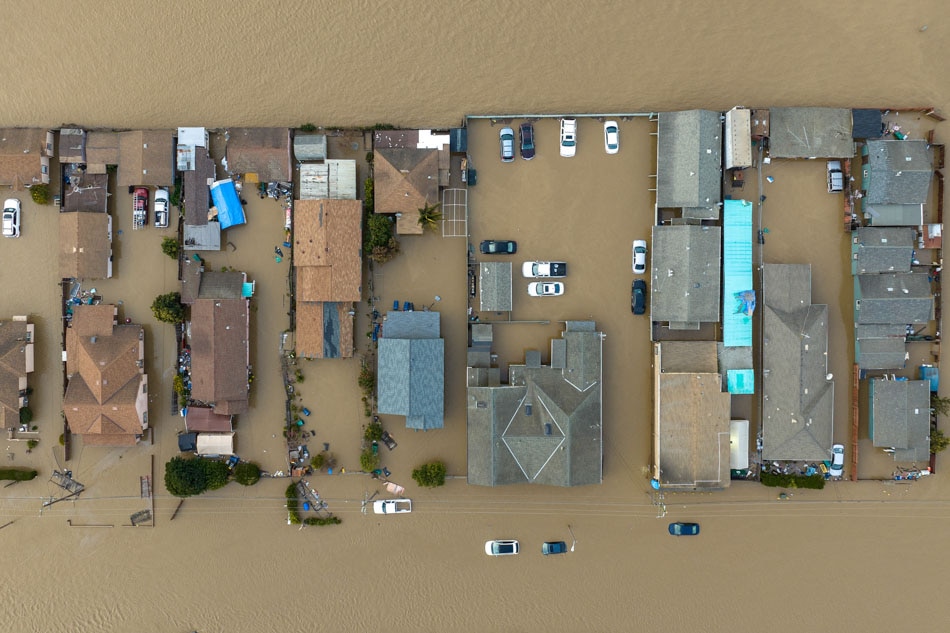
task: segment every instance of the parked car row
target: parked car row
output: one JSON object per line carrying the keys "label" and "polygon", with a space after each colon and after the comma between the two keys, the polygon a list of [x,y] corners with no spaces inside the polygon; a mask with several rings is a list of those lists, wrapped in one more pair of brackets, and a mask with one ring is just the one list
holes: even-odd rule
{"label": "parked car row", "polygon": [[[520,546],[518,540],[493,540],[485,542],[485,551],[488,556],[500,556],[517,555],[520,551]],[[553,541],[542,543],[542,554],[545,555],[565,554],[568,550],[565,541]]]}
{"label": "parked car row", "polygon": [[16,238],[20,236],[20,227],[21,203],[17,198],[6,199],[3,206],[2,221],[2,233],[3,237]]}
{"label": "parked car row", "polygon": [[[133,229],[140,229],[148,224],[148,208],[149,190],[145,187],[135,187],[132,193],[133,219]],[[170,199],[168,190],[164,188],[158,188],[155,194],[153,205],[154,227],[159,228],[167,228],[169,224]]]}
{"label": "parked car row", "polygon": [[[559,154],[563,157],[572,157],[576,155],[577,133],[577,120],[573,118],[562,118],[560,122],[559,145]],[[523,160],[532,160],[535,155],[535,138],[533,125],[530,121],[519,125],[520,153]],[[515,158],[515,137],[513,128],[506,126],[499,131],[500,153],[502,162],[513,162]],[[607,154],[618,154],[620,146],[620,140],[619,127],[616,121],[611,120],[604,122],[604,146]]]}

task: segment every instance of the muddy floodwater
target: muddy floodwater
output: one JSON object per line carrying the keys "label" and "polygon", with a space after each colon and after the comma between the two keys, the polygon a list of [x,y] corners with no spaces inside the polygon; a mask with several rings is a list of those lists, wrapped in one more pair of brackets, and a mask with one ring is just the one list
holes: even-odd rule
{"label": "muddy floodwater", "polygon": [[[652,502],[648,478],[653,404],[649,323],[629,313],[631,239],[650,237],[655,195],[655,125],[644,119],[622,120],[620,154],[604,154],[599,120],[582,118],[576,158],[558,158],[556,121],[536,123],[538,157],[508,165],[498,161],[498,128],[485,118],[472,123],[470,150],[480,181],[469,193],[469,237],[407,236],[395,261],[376,267],[357,310],[355,358],[301,362],[300,401],[313,412],[305,422],[314,448],[329,444],[340,468],[309,478],[343,525],[301,529],[287,524],[283,479],[266,479],[250,489],[233,484],[181,504],[164,490],[161,466],[174,455],[183,420],[171,410],[171,382],[177,363],[174,330],[151,317],[151,298],[178,287],[176,263],[160,252],[160,238],[174,230],[132,230],[130,194],[118,190],[109,202],[114,221],[115,278],[87,285],[145,329],[153,442],[119,450],[78,446],[67,465],[87,488],[79,498],[41,507],[62,492],[47,480],[61,459],[62,362],[57,215],[25,197],[21,238],[0,242],[0,320],[27,313],[37,325],[36,372],[29,378],[40,444],[28,454],[25,443],[9,441],[0,460],[41,471],[36,480],[0,488],[1,632],[122,631],[257,633],[261,631],[712,631],[900,631],[934,626],[946,597],[950,503],[946,456],[937,457],[937,474],[914,483],[842,481],[777,499],[776,491],[748,481],[716,493],[665,493],[666,518]],[[780,105],[950,109],[950,89],[941,67],[950,52],[950,7],[936,0],[878,6],[850,0],[812,7],[786,2],[547,3],[307,2],[80,3],[51,0],[4,11],[5,54],[0,57],[0,126],[167,128],[183,125],[360,126],[381,122],[424,127],[457,126],[466,114],[601,113]],[[500,365],[523,362],[525,350],[546,350],[566,319],[593,319],[604,334],[604,484],[574,489],[521,486],[485,488],[466,485],[465,393],[468,243],[488,238],[518,240],[521,258],[565,259],[572,267],[564,297],[530,299],[515,271],[514,315],[527,322],[494,328]],[[399,445],[382,462],[414,501],[411,515],[382,517],[362,512],[364,500],[386,496],[379,483],[358,471],[364,414],[357,382],[362,355],[369,352],[369,296],[383,309],[398,299],[439,311],[446,352],[445,429],[413,432],[396,416],[382,416]],[[826,194],[822,160],[771,164],[762,226],[770,230],[757,261],[812,264],[812,302],[829,304],[829,371],[835,375],[835,441],[846,443],[850,432],[850,279],[839,197]],[[251,361],[255,376],[248,413],[237,419],[238,453],[272,472],[285,468],[284,391],[279,372],[280,335],[289,327],[288,259],[275,263],[273,248],[283,241],[283,207],[247,194],[248,225],[228,230],[223,251],[205,256],[210,269],[235,268],[257,282],[251,309]],[[420,489],[410,478],[412,468],[429,459],[444,459],[450,476],[442,489]],[[139,477],[156,473],[155,527],[127,528],[131,514],[144,508]],[[501,538],[520,540],[518,557],[489,558],[482,544]],[[678,520],[702,523],[699,538],[672,538],[666,525]],[[573,541],[564,556],[540,556],[542,541]],[[932,122],[936,142],[948,141],[948,124]],[[347,157],[366,156],[360,134]]]}

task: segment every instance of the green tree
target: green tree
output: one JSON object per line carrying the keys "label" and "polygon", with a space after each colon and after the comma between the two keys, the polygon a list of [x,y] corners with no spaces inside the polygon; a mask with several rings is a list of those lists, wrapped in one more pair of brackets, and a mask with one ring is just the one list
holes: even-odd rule
{"label": "green tree", "polygon": [[371,254],[375,247],[389,247],[390,243],[393,239],[393,221],[389,216],[382,214],[370,213],[367,217],[366,223],[367,227],[364,242],[364,251]]}
{"label": "green tree", "polygon": [[259,466],[252,462],[243,462],[236,465],[234,469],[234,475],[235,481],[241,485],[246,486],[250,486],[255,484],[259,481],[261,472]]}
{"label": "green tree", "polygon": [[27,481],[34,479],[37,475],[37,471],[30,469],[9,468],[5,469],[0,469],[0,480]]}
{"label": "green tree", "polygon": [[418,223],[425,230],[437,231],[438,227],[438,223],[444,218],[442,212],[440,211],[441,203],[437,203],[431,206],[427,201],[423,207],[418,210],[419,214]]}
{"label": "green tree", "polygon": [[180,302],[181,297],[179,292],[172,292],[157,296],[151,306],[153,314],[158,321],[176,324],[184,321],[184,308]]}
{"label": "green tree", "polygon": [[177,455],[165,464],[165,486],[170,494],[180,497],[187,497],[200,494],[208,488],[207,475],[202,463],[206,460],[196,459],[186,459]]}
{"label": "green tree", "polygon": [[211,459],[199,459],[205,472],[208,490],[215,490],[224,487],[228,482],[230,472],[225,462]]}
{"label": "green tree", "polygon": [[179,255],[180,247],[178,240],[176,238],[168,237],[163,237],[161,247],[163,253],[173,259],[177,259]]}
{"label": "green tree", "polygon": [[950,440],[943,432],[936,428],[933,428],[930,435],[930,449],[931,453],[940,453],[950,446]]}
{"label": "green tree", "polygon": [[20,423],[25,425],[30,423],[33,419],[33,414],[32,410],[28,407],[23,407],[19,409],[19,415]]}
{"label": "green tree", "polygon": [[37,184],[34,184],[29,187],[32,200],[37,204],[42,205],[49,204],[50,200],[49,184],[41,183]]}
{"label": "green tree", "polygon": [[381,422],[374,420],[364,427],[364,439],[370,442],[382,440],[383,428]]}
{"label": "green tree", "polygon": [[942,398],[937,393],[931,392],[931,407],[936,414],[945,416],[950,414],[950,398]]}
{"label": "green tree", "polygon": [[412,471],[412,479],[416,481],[419,486],[426,487],[438,487],[445,484],[446,468],[443,462],[439,461],[435,461],[420,466]]}
{"label": "green tree", "polygon": [[375,391],[376,381],[376,377],[372,367],[364,360],[362,364],[358,378],[358,384],[362,391],[366,397],[371,397]]}

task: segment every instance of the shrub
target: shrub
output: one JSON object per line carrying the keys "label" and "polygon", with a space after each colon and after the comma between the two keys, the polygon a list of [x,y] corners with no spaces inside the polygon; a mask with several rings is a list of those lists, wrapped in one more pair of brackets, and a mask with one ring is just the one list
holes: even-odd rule
{"label": "shrub", "polygon": [[178,259],[180,247],[178,240],[176,238],[168,237],[163,237],[161,245],[162,252],[172,259]]}
{"label": "shrub", "polygon": [[367,217],[366,224],[367,231],[364,237],[364,252],[371,253],[375,247],[388,247],[393,237],[393,220],[388,216],[384,214],[369,213]]}
{"label": "shrub", "polygon": [[151,308],[156,319],[162,322],[176,324],[184,321],[184,308],[180,302],[181,297],[179,292],[170,292],[156,297],[152,304]]}
{"label": "shrub", "polygon": [[170,194],[169,201],[171,205],[179,208],[181,213],[185,212],[182,203],[183,178],[180,174],[175,178],[174,187]]}
{"label": "shrub", "polygon": [[310,122],[300,125],[300,130],[307,133],[311,133],[317,130],[317,126]]}
{"label": "shrub", "polygon": [[374,213],[374,181],[372,177],[367,177],[364,182],[363,208],[365,213],[370,214]]}
{"label": "shrub", "polygon": [[335,516],[330,516],[328,517],[308,517],[304,520],[304,524],[311,526],[319,526],[340,524],[342,520]]}
{"label": "shrub", "polygon": [[376,377],[372,368],[365,361],[362,365],[358,379],[358,384],[364,394],[367,398],[371,397],[375,391],[376,381]]}
{"label": "shrub", "polygon": [[322,469],[326,461],[326,457],[324,453],[319,453],[312,457],[311,462],[311,467],[316,470]]}
{"label": "shrub", "polygon": [[374,160],[374,152],[370,151],[371,152],[367,152],[365,158],[366,162],[372,165],[372,164]]}
{"label": "shrub", "polygon": [[382,440],[383,429],[382,425],[378,420],[374,420],[364,427],[364,439],[370,442]]}
{"label": "shrub", "polygon": [[256,464],[252,462],[244,462],[236,465],[234,469],[234,478],[237,483],[244,486],[250,486],[256,484],[260,479],[260,467]]}
{"label": "shrub", "polygon": [[21,424],[28,424],[32,421],[33,417],[33,413],[29,407],[23,407],[19,409],[19,419]]}
{"label": "shrub", "polygon": [[180,396],[184,396],[188,394],[188,391],[183,377],[179,374],[173,378],[173,386],[174,392]]}
{"label": "shrub", "polygon": [[446,466],[440,461],[435,461],[420,466],[412,471],[412,478],[419,485],[423,487],[438,487],[444,485],[446,473]]}
{"label": "shrub", "polygon": [[950,444],[950,440],[943,432],[936,428],[933,428],[930,435],[930,452],[935,454],[944,451]]}
{"label": "shrub", "polygon": [[304,375],[300,369],[296,369],[295,374],[295,382],[300,383],[304,382]]}
{"label": "shrub", "polygon": [[61,446],[65,446],[65,434],[60,434],[59,437],[59,443]]}
{"label": "shrub", "polygon": [[7,469],[0,469],[0,480],[27,481],[34,479],[38,471],[30,469],[9,468]]}
{"label": "shrub", "polygon": [[767,472],[763,472],[760,476],[760,481],[763,485],[771,487],[776,487],[806,489],[823,489],[825,485],[825,479],[819,474],[809,476],[799,475],[776,474]]}
{"label": "shrub", "polygon": [[288,513],[289,522],[294,525],[298,525],[302,522],[299,513],[299,501],[297,495],[296,484],[292,483],[287,488],[285,492],[286,502]]}
{"label": "shrub", "polygon": [[385,263],[393,259],[399,252],[399,244],[394,238],[390,238],[389,242],[384,246],[374,246],[369,256],[369,259],[377,263]]}
{"label": "shrub", "polygon": [[32,199],[36,204],[43,205],[49,204],[50,198],[49,185],[44,183],[30,185],[30,194]]}
{"label": "shrub", "polygon": [[35,439],[31,439],[27,441],[27,446],[29,450],[31,450],[37,447],[39,443],[39,441]]}
{"label": "shrub", "polygon": [[363,451],[360,456],[360,464],[363,471],[368,473],[376,470],[379,466],[380,460],[379,456],[372,451],[372,449],[368,448]]}

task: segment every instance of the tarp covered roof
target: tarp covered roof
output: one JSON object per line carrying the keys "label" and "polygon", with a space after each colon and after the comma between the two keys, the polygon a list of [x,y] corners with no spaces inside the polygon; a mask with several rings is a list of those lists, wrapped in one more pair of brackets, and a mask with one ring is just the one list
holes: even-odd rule
{"label": "tarp covered roof", "polygon": [[246,219],[244,210],[232,179],[226,179],[214,182],[211,188],[212,199],[217,210],[221,229],[226,229],[232,226],[246,224]]}

